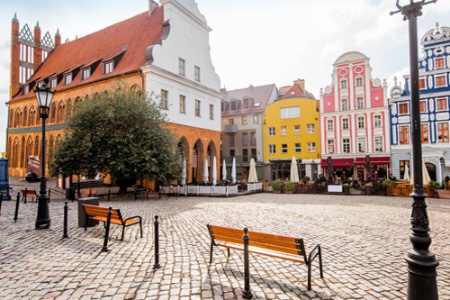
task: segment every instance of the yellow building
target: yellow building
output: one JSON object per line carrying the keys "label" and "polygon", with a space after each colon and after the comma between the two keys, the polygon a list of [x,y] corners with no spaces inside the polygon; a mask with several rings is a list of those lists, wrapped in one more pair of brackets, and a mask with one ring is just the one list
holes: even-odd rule
{"label": "yellow building", "polygon": [[266,106],[263,123],[264,145],[265,179],[269,180],[282,179],[289,179],[292,157],[295,157],[300,178],[307,176],[313,179],[317,178],[320,161],[320,130],[318,102],[311,93],[304,90],[304,80],[299,80],[280,98]]}

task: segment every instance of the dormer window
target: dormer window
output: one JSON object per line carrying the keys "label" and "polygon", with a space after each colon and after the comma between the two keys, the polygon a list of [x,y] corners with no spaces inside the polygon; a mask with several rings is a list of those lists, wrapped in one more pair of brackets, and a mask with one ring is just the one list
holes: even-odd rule
{"label": "dormer window", "polygon": [[91,68],[89,67],[85,68],[83,68],[82,71],[82,80],[84,80],[88,79],[91,75]]}
{"label": "dormer window", "polygon": [[57,85],[57,78],[55,77],[53,78],[51,78],[50,81],[50,88],[55,88]]}
{"label": "dormer window", "polygon": [[67,73],[69,74],[65,74],[64,77],[64,84],[67,85],[71,83],[72,81],[72,73]]}
{"label": "dormer window", "polygon": [[107,74],[113,72],[114,68],[114,62],[115,61],[111,60],[104,63],[104,74]]}
{"label": "dormer window", "polygon": [[23,89],[23,94],[25,95],[29,93],[29,86],[27,85],[25,85]]}

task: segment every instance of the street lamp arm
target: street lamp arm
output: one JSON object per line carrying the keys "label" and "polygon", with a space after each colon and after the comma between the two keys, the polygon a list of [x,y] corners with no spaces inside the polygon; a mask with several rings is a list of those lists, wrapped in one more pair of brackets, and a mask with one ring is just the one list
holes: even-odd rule
{"label": "street lamp arm", "polygon": [[416,2],[412,0],[410,0],[410,4],[402,6],[399,4],[400,0],[397,0],[396,3],[398,10],[389,12],[391,16],[397,13],[402,13],[404,16],[403,20],[407,20],[411,17],[418,17],[422,15],[422,7],[425,5],[438,2],[436,1],[438,0],[428,0],[430,1],[423,0]]}

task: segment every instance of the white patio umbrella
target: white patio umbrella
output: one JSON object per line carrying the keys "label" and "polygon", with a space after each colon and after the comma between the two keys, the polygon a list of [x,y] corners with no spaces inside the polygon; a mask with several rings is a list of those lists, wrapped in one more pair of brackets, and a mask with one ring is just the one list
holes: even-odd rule
{"label": "white patio umbrella", "polygon": [[183,186],[186,184],[186,159],[184,159],[183,162],[182,174],[182,178],[181,182]]}
{"label": "white patio umbrella", "polygon": [[[425,164],[423,160],[422,161],[422,174],[423,186],[428,185],[431,180],[430,176],[429,175],[428,171]],[[414,186],[414,172],[412,172],[410,177],[411,177],[410,181]]]}
{"label": "white patio umbrella", "polygon": [[208,159],[205,159],[204,172],[203,181],[205,182],[209,182],[209,176],[208,163]]}
{"label": "white patio umbrella", "polygon": [[295,183],[299,182],[299,175],[298,171],[297,162],[295,156],[292,157],[292,158],[290,170],[290,181]]}
{"label": "white patio umbrella", "polygon": [[226,164],[225,159],[223,159],[222,170],[222,180],[225,181],[227,176]]}
{"label": "white patio umbrella", "polygon": [[233,157],[232,166],[232,175],[231,173],[232,178],[232,182],[235,183],[236,183],[236,164],[235,157]]}
{"label": "white patio umbrella", "polygon": [[409,182],[410,180],[409,172],[409,168],[408,165],[405,165],[404,176],[404,178],[403,179]]}
{"label": "white patio umbrella", "polygon": [[213,185],[216,185],[217,181],[216,179],[217,175],[216,157],[216,156],[213,157],[212,174],[212,181]]}
{"label": "white patio umbrella", "polygon": [[248,180],[249,183],[253,183],[258,182],[257,174],[256,169],[256,164],[254,159],[252,158],[250,162],[250,166]]}

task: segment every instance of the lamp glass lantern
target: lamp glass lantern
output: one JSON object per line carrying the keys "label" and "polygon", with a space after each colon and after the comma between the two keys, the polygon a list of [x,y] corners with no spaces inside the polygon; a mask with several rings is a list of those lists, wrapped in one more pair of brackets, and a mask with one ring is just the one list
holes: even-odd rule
{"label": "lamp glass lantern", "polygon": [[35,91],[36,96],[41,117],[42,118],[47,118],[48,116],[50,106],[55,92],[50,90],[45,83],[41,83],[43,84],[38,85]]}

